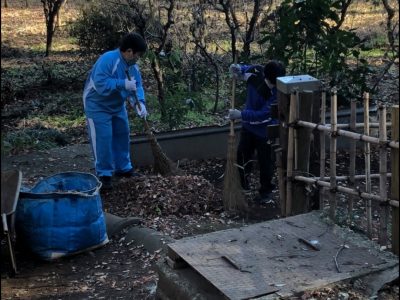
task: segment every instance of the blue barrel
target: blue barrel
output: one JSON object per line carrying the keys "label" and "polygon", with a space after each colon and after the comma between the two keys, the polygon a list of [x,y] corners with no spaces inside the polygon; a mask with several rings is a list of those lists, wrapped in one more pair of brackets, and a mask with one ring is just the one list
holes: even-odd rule
{"label": "blue barrel", "polygon": [[17,239],[27,246],[34,253],[43,259],[50,260],[100,247],[108,242],[101,198],[99,192],[101,184],[97,177],[89,173],[73,172],[64,172],[46,178],[37,183],[31,190],[20,192],[16,213],[16,225]]}

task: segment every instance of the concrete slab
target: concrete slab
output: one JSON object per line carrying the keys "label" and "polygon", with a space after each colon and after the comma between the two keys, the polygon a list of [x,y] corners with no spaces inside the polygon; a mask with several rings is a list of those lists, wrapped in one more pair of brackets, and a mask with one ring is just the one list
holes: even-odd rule
{"label": "concrete slab", "polygon": [[[193,291],[199,294],[196,299],[209,299],[201,293],[204,288],[199,287],[199,282],[215,291],[212,296],[218,299],[244,299],[255,298],[270,299],[292,296],[310,289],[315,289],[352,278],[369,275],[375,278],[392,278],[398,268],[398,257],[387,251],[380,251],[377,245],[363,236],[355,233],[346,228],[330,225],[321,219],[317,211],[293,217],[260,223],[240,228],[226,230],[180,240],[168,246],[169,250],[167,260],[176,262],[180,260],[186,263],[187,268],[182,270],[174,270],[165,265],[159,266],[160,281],[157,294],[160,299],[174,299],[174,295],[180,295],[179,299],[193,299]],[[190,280],[196,273],[197,279]]]}

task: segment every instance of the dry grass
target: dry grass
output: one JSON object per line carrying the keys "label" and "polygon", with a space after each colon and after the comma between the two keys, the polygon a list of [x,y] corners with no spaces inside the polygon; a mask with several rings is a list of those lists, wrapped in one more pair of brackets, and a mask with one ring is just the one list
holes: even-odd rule
{"label": "dry grass", "polygon": [[[14,1],[9,1],[9,8],[2,7],[1,20],[2,25],[1,27],[2,43],[14,48],[27,49],[44,49],[46,38],[46,31],[44,19],[43,8],[39,1],[30,1],[30,8],[25,8],[25,1],[19,0]],[[385,35],[386,17],[386,13],[382,5],[374,6],[371,1],[367,2],[359,0],[353,3],[350,7],[343,28],[346,29],[356,28],[357,32],[363,37],[368,36],[377,37]],[[71,49],[76,49],[76,45],[73,45],[71,40],[65,32],[59,31],[56,35],[54,41],[54,51],[67,51]],[[75,1],[68,4],[62,11],[62,25],[69,21],[73,20],[77,17],[82,1]],[[226,31],[223,14],[216,13],[211,14],[222,19],[218,21],[219,26],[212,27],[219,31]],[[392,0],[390,3],[397,11],[394,23],[399,20],[399,6],[397,1]],[[189,16],[189,10],[184,5],[180,9],[185,11],[184,15]],[[243,14],[239,14],[239,18],[243,23],[245,18]],[[183,15],[177,12],[176,16]]]}

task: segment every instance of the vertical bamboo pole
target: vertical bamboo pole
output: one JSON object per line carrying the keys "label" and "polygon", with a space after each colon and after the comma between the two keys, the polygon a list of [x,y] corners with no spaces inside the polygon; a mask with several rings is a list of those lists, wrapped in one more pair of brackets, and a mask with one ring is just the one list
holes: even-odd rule
{"label": "vertical bamboo pole", "polygon": [[297,107],[296,108],[297,100],[297,91],[293,91],[291,94],[290,100],[289,123],[288,137],[287,170],[287,180],[286,203],[286,216],[289,216],[292,212],[292,203],[293,199],[292,194],[293,169],[294,153],[294,129],[292,125],[295,120],[295,118]]}
{"label": "vertical bamboo pole", "polygon": [[[380,177],[380,196],[383,198],[387,198],[387,189],[386,185],[387,181],[387,149],[386,145],[387,137],[386,111],[386,107],[381,104],[379,107],[379,133],[380,147],[379,151],[380,161],[379,169]],[[379,238],[379,243],[382,247],[387,245],[387,226],[389,211],[389,205],[385,205],[380,207],[380,215]]]}
{"label": "vertical bamboo pole", "polygon": [[[355,174],[356,152],[356,140],[352,139],[350,141],[350,149],[349,151],[350,155],[349,176],[349,184],[351,188],[355,188]],[[352,100],[351,103],[350,129],[350,131],[355,132],[356,132],[356,100]],[[349,198],[348,209],[348,223],[351,224],[353,217],[353,210],[354,196],[350,194]]]}
{"label": "vertical bamboo pole", "polygon": [[337,140],[336,132],[337,130],[337,91],[335,88],[332,90],[331,103],[331,125],[332,135],[330,141],[330,195],[329,199],[330,203],[330,218],[335,221],[336,213],[336,189],[337,185],[336,178],[336,162]]}
{"label": "vertical bamboo pole", "polygon": [[[392,174],[391,183],[391,199],[395,200],[399,200],[399,149],[391,148],[391,170]],[[395,254],[399,255],[399,207],[392,207],[392,250]],[[399,141],[399,105],[393,106],[391,116],[392,125],[391,130],[392,132],[391,139],[395,141]]]}
{"label": "vertical bamboo pole", "polygon": [[[325,137],[325,132],[321,130],[320,133],[320,179],[322,180],[325,175],[325,169],[326,151],[325,146],[326,148],[325,142],[326,144]],[[320,120],[321,124],[325,125],[326,121],[326,91],[322,91],[321,106],[321,113]],[[324,205],[325,189],[322,187],[320,187],[319,192],[319,204],[320,210],[324,210]]]}
{"label": "vertical bamboo pole", "polygon": [[[365,189],[366,193],[371,193],[370,162],[370,144],[367,142],[365,142],[364,147],[365,166],[366,180],[365,185],[366,183]],[[364,134],[369,136],[370,132],[369,119],[369,93],[364,92],[363,96],[364,106]],[[371,200],[367,199],[366,202],[366,207],[367,229],[367,234],[369,238],[372,238],[372,217],[371,204]]]}

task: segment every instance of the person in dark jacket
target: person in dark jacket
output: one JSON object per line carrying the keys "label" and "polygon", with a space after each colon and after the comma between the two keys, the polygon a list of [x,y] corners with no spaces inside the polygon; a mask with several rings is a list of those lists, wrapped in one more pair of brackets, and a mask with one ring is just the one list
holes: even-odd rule
{"label": "person in dark jacket", "polygon": [[245,107],[242,111],[235,109],[229,109],[228,117],[232,120],[238,119],[242,119],[242,126],[239,143],[237,151],[237,160],[242,188],[246,191],[250,190],[249,182],[248,178],[252,168],[252,158],[256,150],[257,157],[260,173],[260,183],[259,194],[255,200],[261,202],[267,200],[275,187],[271,182],[274,174],[274,168],[272,160],[272,153],[270,141],[267,135],[267,125],[279,123],[276,119],[272,119],[271,114],[271,105],[276,103],[277,99],[276,78],[278,77],[285,76],[285,66],[280,62],[275,60],[271,60],[265,66],[257,65],[232,64],[229,69],[230,73],[237,79],[246,81],[247,85],[247,93]]}

